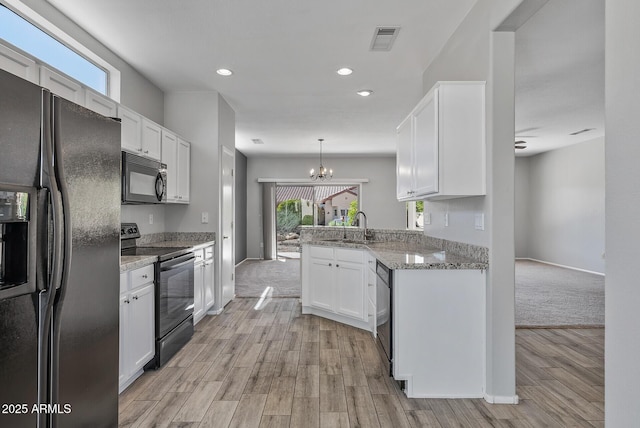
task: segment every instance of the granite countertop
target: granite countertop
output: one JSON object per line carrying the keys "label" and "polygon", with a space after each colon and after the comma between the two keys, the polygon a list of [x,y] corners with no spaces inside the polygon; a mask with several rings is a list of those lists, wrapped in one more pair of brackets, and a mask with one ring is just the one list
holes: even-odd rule
{"label": "granite countertop", "polygon": [[304,244],[346,248],[367,249],[381,262],[391,269],[474,269],[482,270],[487,268],[489,264],[477,260],[447,252],[437,248],[399,241],[382,241],[326,240],[319,239],[306,242]]}
{"label": "granite countertop", "polygon": [[195,250],[207,247],[215,244],[215,240],[203,241],[184,241],[170,240],[168,241],[163,241],[146,244],[143,246],[148,247],[164,247],[162,248],[170,247],[189,247]]}
{"label": "granite countertop", "polygon": [[[197,250],[215,244],[215,241],[177,241],[171,240],[169,241],[164,241],[144,244],[145,247],[162,247],[164,248],[169,247],[182,247],[180,248],[188,247],[193,250]],[[155,256],[150,256],[121,256],[120,261],[120,272],[136,269],[156,262],[158,258]]]}
{"label": "granite countertop", "polygon": [[142,267],[155,263],[157,260],[157,256],[145,256],[120,256],[120,271],[121,273],[129,270],[133,270]]}

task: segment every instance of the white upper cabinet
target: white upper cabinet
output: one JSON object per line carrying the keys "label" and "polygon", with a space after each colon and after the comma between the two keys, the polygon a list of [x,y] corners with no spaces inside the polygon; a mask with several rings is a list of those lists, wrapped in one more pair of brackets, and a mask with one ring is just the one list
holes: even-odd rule
{"label": "white upper cabinet", "polygon": [[142,124],[142,116],[135,112],[121,105],[118,105],[117,112],[118,116],[121,120],[121,143],[122,149],[140,155],[142,154],[141,136]]}
{"label": "white upper cabinet", "polygon": [[190,179],[190,143],[186,141],[167,130],[163,128],[162,133],[162,163],[166,164],[167,170],[167,202],[172,203],[189,203]]}
{"label": "white upper cabinet", "polygon": [[164,128],[162,131],[162,143],[161,162],[166,165],[167,175],[167,202],[175,202],[178,196],[177,191],[177,136]]}
{"label": "white upper cabinet", "polygon": [[143,117],[142,124],[142,139],[141,143],[143,156],[145,156],[160,161],[161,157],[161,138],[162,128],[157,124]]}
{"label": "white upper cabinet", "polygon": [[54,94],[80,105],[84,106],[85,100],[85,90],[81,84],[55,71],[44,66],[40,66],[40,85],[48,89]]}
{"label": "white upper cabinet", "polygon": [[485,82],[438,82],[417,105],[411,113],[397,128],[397,200],[444,199],[482,195],[486,195],[485,150]]}
{"label": "white upper cabinet", "polygon": [[31,59],[1,44],[0,45],[0,68],[8,72],[31,82],[35,84],[39,84],[39,69],[36,63]]}
{"label": "white upper cabinet", "polygon": [[182,203],[188,203],[190,196],[190,143],[178,137],[177,154],[177,166],[178,178],[177,182],[178,198]]}
{"label": "white upper cabinet", "polygon": [[121,143],[122,149],[139,155],[159,161],[161,160],[161,140],[162,128],[157,124],[137,113],[119,104],[118,109],[118,117],[121,118]]}
{"label": "white upper cabinet", "polygon": [[85,107],[95,112],[107,117],[117,117],[117,103],[111,99],[107,97],[89,89],[86,89],[85,96]]}

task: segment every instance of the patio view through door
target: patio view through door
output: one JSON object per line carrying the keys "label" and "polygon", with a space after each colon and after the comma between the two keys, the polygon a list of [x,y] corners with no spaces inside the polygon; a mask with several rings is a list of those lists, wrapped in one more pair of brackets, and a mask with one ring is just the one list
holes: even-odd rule
{"label": "patio view through door", "polygon": [[299,237],[301,228],[307,226],[350,226],[353,218],[359,207],[359,185],[278,185],[276,187],[276,224],[277,258],[300,258],[301,247]]}

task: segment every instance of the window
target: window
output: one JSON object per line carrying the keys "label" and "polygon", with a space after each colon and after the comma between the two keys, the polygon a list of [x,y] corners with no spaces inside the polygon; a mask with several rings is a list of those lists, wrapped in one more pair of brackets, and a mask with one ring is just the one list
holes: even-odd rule
{"label": "window", "polygon": [[4,6],[0,4],[0,37],[14,46],[35,58],[56,68],[76,80],[102,94],[107,95],[107,89],[108,73],[103,69],[49,35]]}
{"label": "window", "polygon": [[407,216],[407,229],[412,230],[424,230],[424,201],[411,201],[406,203]]}

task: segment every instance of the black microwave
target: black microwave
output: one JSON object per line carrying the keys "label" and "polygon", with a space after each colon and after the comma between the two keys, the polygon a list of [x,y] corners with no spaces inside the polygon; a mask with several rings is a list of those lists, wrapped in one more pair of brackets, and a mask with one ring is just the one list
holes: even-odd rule
{"label": "black microwave", "polygon": [[121,181],[122,191],[122,204],[153,204],[166,203],[167,199],[167,179],[166,164],[153,160],[122,151],[122,177]]}

